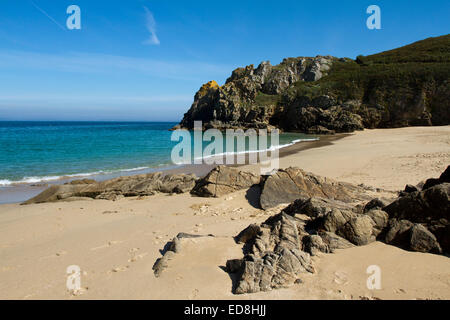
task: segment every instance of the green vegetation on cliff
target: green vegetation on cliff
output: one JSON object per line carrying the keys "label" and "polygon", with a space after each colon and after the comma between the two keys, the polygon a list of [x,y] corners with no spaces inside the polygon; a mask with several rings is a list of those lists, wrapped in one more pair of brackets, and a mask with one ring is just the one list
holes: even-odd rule
{"label": "green vegetation on cliff", "polygon": [[206,94],[203,89],[202,99],[197,99],[182,121],[181,126],[190,127],[193,120],[200,119],[213,127],[255,127],[259,128],[270,125],[290,131],[296,131],[322,133],[345,132],[366,128],[393,127],[415,125],[450,125],[450,34],[440,37],[430,38],[399,48],[368,56],[359,56],[355,59],[318,56],[314,58],[302,57],[285,59],[278,66],[273,66],[268,62],[263,62],[255,69],[252,65],[235,70],[224,86],[219,88],[215,87]]}

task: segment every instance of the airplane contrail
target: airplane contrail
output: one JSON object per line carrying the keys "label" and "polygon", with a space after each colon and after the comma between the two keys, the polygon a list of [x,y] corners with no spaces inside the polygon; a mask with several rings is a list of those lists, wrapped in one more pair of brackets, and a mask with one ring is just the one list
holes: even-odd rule
{"label": "airplane contrail", "polygon": [[42,9],[31,0],[30,1],[35,8],[37,9],[47,17],[58,26],[63,30],[66,31],[66,28],[65,28],[53,18],[45,11]]}

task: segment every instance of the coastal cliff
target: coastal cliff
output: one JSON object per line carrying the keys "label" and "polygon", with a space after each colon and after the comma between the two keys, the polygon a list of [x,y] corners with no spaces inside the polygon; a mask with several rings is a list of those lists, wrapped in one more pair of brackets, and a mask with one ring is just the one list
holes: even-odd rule
{"label": "coastal cliff", "polygon": [[234,70],[224,85],[220,87],[214,80],[204,84],[196,94],[192,106],[175,128],[193,129],[195,119],[203,121],[204,129],[213,128],[221,129],[234,128],[278,128],[286,131],[319,134],[332,134],[338,132],[350,132],[367,128],[380,128],[413,126],[450,125],[450,34],[439,37],[426,39],[400,48],[368,56],[358,56],[356,60],[326,56],[286,58],[279,65],[273,66],[267,61],[263,62],[256,68],[252,65]]}

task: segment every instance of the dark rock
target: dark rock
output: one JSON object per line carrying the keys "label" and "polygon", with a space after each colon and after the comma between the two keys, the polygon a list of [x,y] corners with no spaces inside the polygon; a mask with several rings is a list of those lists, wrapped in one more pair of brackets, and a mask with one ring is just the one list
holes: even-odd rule
{"label": "dark rock", "polygon": [[408,193],[416,192],[420,190],[415,186],[409,184],[407,185],[406,186],[403,192]]}
{"label": "dark rock", "polygon": [[303,242],[304,246],[303,250],[308,253],[312,256],[316,256],[319,252],[324,253],[331,253],[332,251],[328,244],[325,243],[322,238],[318,235],[308,235],[303,238]]}
{"label": "dark rock", "polygon": [[425,190],[440,184],[441,183],[440,179],[432,178],[428,179],[427,179],[422,189],[423,190]]}
{"label": "dark rock", "polygon": [[167,251],[164,255],[164,256],[158,259],[157,259],[152,268],[152,269],[154,272],[155,277],[159,277],[162,273],[169,265],[169,261],[172,260],[175,254],[175,252],[171,251]]}
{"label": "dark rock", "polygon": [[52,185],[38,195],[27,201],[22,204],[40,203],[51,202],[55,202],[69,198],[74,196],[83,189],[84,185]]}
{"label": "dark rock", "polygon": [[415,224],[410,230],[410,249],[414,251],[428,253],[428,252],[433,253],[442,253],[442,250],[436,238],[427,228],[420,224]]}
{"label": "dark rock", "polygon": [[381,210],[376,209],[372,209],[365,214],[370,217],[375,224],[374,226],[373,233],[375,237],[376,237],[383,232],[383,230],[387,227],[389,219],[389,217],[387,213]]}
{"label": "dark rock", "polygon": [[241,171],[232,167],[222,166],[218,166],[208,173],[208,175],[197,181],[195,186],[191,192],[192,194],[203,197],[219,197],[243,189],[247,189],[256,184],[260,184],[260,177],[252,173]]}
{"label": "dark rock", "polygon": [[[256,69],[251,65],[234,70],[223,86],[219,86],[215,81],[211,81],[202,86],[196,94],[192,105],[176,128],[193,129],[195,119],[203,121],[205,128],[225,129],[230,128],[252,128],[259,129],[274,126],[285,131],[313,132],[317,134],[329,134],[333,132],[349,132],[366,128],[380,128],[410,126],[448,125],[450,121],[450,85],[446,77],[441,75],[442,56],[448,54],[444,49],[448,40],[448,35],[437,38],[427,39],[410,45],[408,50],[403,48],[391,50],[394,55],[403,58],[382,62],[390,66],[385,70],[373,70],[367,73],[358,71],[379,63],[373,60],[379,59],[379,55],[357,60],[345,59],[327,56],[286,58],[278,66],[273,66],[267,61],[261,63]],[[419,62],[403,54],[410,49],[419,55],[440,57],[428,62],[432,67],[424,69],[416,66]],[[398,74],[397,68],[407,68],[409,71],[419,69],[415,82],[410,80],[409,72]],[[332,67],[337,64],[332,77],[327,77]],[[316,82],[309,86],[303,82]],[[373,81],[373,76],[377,76],[377,81]]]}
{"label": "dark rock", "polygon": [[431,178],[427,180],[426,181],[422,189],[423,190],[428,189],[434,186],[438,185],[442,183],[450,183],[450,166],[448,166],[438,179]]}
{"label": "dark rock", "polygon": [[353,209],[352,205],[336,200],[315,197],[311,198],[302,198],[298,199],[293,202],[282,211],[290,215],[300,214],[304,214],[308,216],[313,218],[322,217],[333,211],[333,209],[338,210],[347,210],[349,211]]}
{"label": "dark rock", "polygon": [[432,221],[428,226],[428,230],[433,233],[433,234],[437,239],[443,252],[449,254],[450,252],[450,223],[448,220],[444,219],[440,219],[437,221]]}
{"label": "dark rock", "polygon": [[450,183],[450,164],[446,169],[441,175],[439,179],[441,183]]}
{"label": "dark rock", "polygon": [[285,115],[281,121],[281,127],[287,131],[299,131],[312,134],[331,134],[335,132],[341,133],[346,132],[352,132],[356,130],[362,130],[364,127],[362,122],[362,118],[358,115],[345,110],[339,106],[334,106],[326,110],[310,106],[310,102],[306,99],[296,99],[291,105],[286,108]]}
{"label": "dark rock", "polygon": [[116,200],[122,197],[143,196],[149,196],[159,192],[166,193],[176,193],[189,191],[194,187],[196,179],[195,175],[177,174],[169,174],[165,175],[162,172],[131,176],[126,176],[100,182],[88,183],[89,181],[85,181],[86,183],[76,183],[72,184],[51,186],[35,197],[23,203],[26,204],[61,201],[69,198],[86,197],[96,199]]}
{"label": "dark rock", "polygon": [[251,224],[245,229],[240,232],[238,236],[237,234],[235,241],[236,240],[237,243],[246,243],[251,240],[256,238],[256,237],[259,233],[260,235],[261,229],[258,225],[254,224]]}
{"label": "dark rock", "polygon": [[450,183],[443,183],[419,192],[415,192],[399,198],[388,206],[384,208],[391,218],[404,219],[417,223],[426,223],[432,220],[438,220],[442,218],[450,220]]}
{"label": "dark rock", "polygon": [[326,215],[321,222],[320,229],[331,232],[335,232],[340,229],[351,219],[357,216],[356,215],[356,214],[351,211],[347,210],[344,210],[334,209]]}
{"label": "dark rock", "polygon": [[311,106],[318,108],[324,109],[325,110],[337,104],[336,100],[334,98],[327,95],[321,95],[323,96],[319,96],[313,99],[311,103]]}
{"label": "dark rock", "polygon": [[305,198],[318,197],[339,200],[339,201],[348,202],[356,200],[368,199],[363,188],[347,183],[340,182],[330,179],[321,177],[304,171],[298,168],[289,168],[284,170],[282,169],[272,175],[265,177],[262,183],[262,191],[260,199],[261,208],[266,209],[275,207],[281,204],[287,204],[299,198]]}
{"label": "dark rock", "polygon": [[309,272],[314,272],[309,254],[297,249],[288,249],[284,248],[278,253],[269,253],[260,259],[254,261],[244,260],[240,278],[237,286],[235,290],[235,294],[254,293],[264,291],[269,291],[273,289],[284,288],[293,285],[298,278],[298,274]]}
{"label": "dark rock", "polygon": [[[205,128],[227,129],[232,128],[253,128],[258,129],[270,127],[272,120],[280,114],[276,107],[279,96],[295,83],[299,81],[315,81],[327,74],[334,58],[317,56],[313,58],[301,57],[284,59],[280,65],[272,67],[269,61],[263,62],[255,69],[253,65],[234,70],[223,86],[219,87],[215,81],[211,81],[201,87],[195,96],[193,104],[176,128],[183,128],[192,129],[196,120],[202,120]],[[316,100],[319,106],[327,104],[324,98]]]}
{"label": "dark rock", "polygon": [[241,259],[231,259],[233,260],[228,260],[226,263],[226,272],[230,273],[234,273],[239,272],[242,268],[243,260]]}
{"label": "dark rock", "polygon": [[358,216],[351,219],[340,229],[336,232],[341,236],[345,238],[354,244],[359,246],[368,244],[376,240],[374,233],[374,227],[375,223],[370,217],[366,215],[361,215],[363,216]]}
{"label": "dark rock", "polygon": [[319,231],[319,234],[325,244],[329,245],[328,246],[332,252],[337,249],[345,249],[350,248],[355,246],[352,243],[345,239],[339,236],[332,232],[323,231]]}
{"label": "dark rock", "polygon": [[442,253],[442,249],[435,235],[424,226],[420,224],[415,224],[407,220],[399,220],[393,219],[389,221],[388,229],[385,240],[389,244],[395,245],[406,250],[428,253]]}
{"label": "dark rock", "polygon": [[336,133],[335,130],[331,130],[323,126],[318,125],[314,125],[316,126],[309,127],[306,132],[306,133],[310,134],[323,135],[333,135]]}
{"label": "dark rock", "polygon": [[77,185],[88,184],[92,184],[96,183],[96,180],[90,179],[82,179],[78,180],[73,180],[67,183],[64,184]]}
{"label": "dark rock", "polygon": [[[260,232],[252,239],[246,241],[250,244],[249,253],[244,256],[240,270],[234,271],[240,275],[235,291],[236,294],[251,293],[262,291],[268,291],[275,288],[287,287],[294,284],[300,273],[309,272],[314,272],[311,260],[310,255],[302,250],[303,244],[302,239],[307,234],[304,230],[304,224],[298,219],[283,213],[281,213],[266,220],[260,227]],[[231,262],[230,263],[237,264],[237,262]]]}
{"label": "dark rock", "polygon": [[409,230],[413,227],[413,223],[407,220],[390,219],[388,224],[387,231],[385,238],[385,243],[393,245],[400,247],[407,250],[410,246],[410,235]]}
{"label": "dark rock", "polygon": [[388,205],[389,205],[390,202],[387,202],[389,201],[377,198],[368,202],[365,206],[363,211],[366,212],[367,212],[373,209],[382,209]]}

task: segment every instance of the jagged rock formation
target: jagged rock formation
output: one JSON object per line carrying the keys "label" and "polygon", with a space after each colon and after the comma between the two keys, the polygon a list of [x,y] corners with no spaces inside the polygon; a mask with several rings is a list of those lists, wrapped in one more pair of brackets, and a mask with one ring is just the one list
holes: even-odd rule
{"label": "jagged rock formation", "polygon": [[144,196],[149,196],[159,192],[162,193],[184,193],[190,191],[194,186],[197,179],[193,174],[169,174],[165,175],[161,172],[147,174],[121,177],[101,182],[97,182],[92,180],[85,180],[63,185],[53,185],[35,197],[23,203],[26,204],[87,199],[98,199],[115,200],[121,197]]}
{"label": "jagged rock formation", "polygon": [[220,87],[214,80],[202,86],[195,96],[194,103],[176,128],[192,128],[195,120],[202,120],[205,128],[279,128],[283,130],[317,134],[332,134],[336,132],[350,132],[367,128],[378,128],[417,125],[442,125],[450,123],[450,35],[431,38],[397,49],[366,57],[360,56],[355,60],[328,56],[286,58],[279,65],[273,66],[267,61],[262,63],[256,68],[252,65],[234,70],[224,85]]}
{"label": "jagged rock formation", "polygon": [[313,197],[303,197],[296,200],[276,215],[271,217],[260,225],[253,224],[246,228],[235,238],[238,243],[244,243],[244,259],[227,261],[227,272],[237,274],[238,281],[234,288],[235,294],[251,293],[285,287],[292,285],[306,272],[315,272],[310,257],[322,253],[331,253],[335,250],[365,245],[377,240],[408,250],[427,253],[446,254],[450,253],[450,183],[446,183],[450,170],[450,165],[439,179],[432,179],[440,182],[425,189],[414,191],[417,187],[413,188],[407,187],[411,192],[402,196],[387,206],[385,200],[373,199],[364,206],[353,206],[342,201]]}
{"label": "jagged rock formation", "polygon": [[301,240],[303,236],[298,232],[303,229],[303,222],[300,220],[285,214],[280,214],[271,218],[261,225],[258,234],[246,242],[252,244],[249,252],[240,263],[236,262],[227,262],[227,267],[229,272],[241,272],[241,278],[234,292],[238,294],[247,293],[253,293],[261,291],[267,291],[273,288],[279,288],[286,287],[292,284],[297,280],[300,273],[309,272],[314,273],[310,255],[302,250]]}
{"label": "jagged rock formation", "polygon": [[323,57],[319,56],[315,58],[302,57],[285,59],[279,66],[273,66],[267,61],[262,63],[255,69],[253,65],[234,70],[230,78],[228,78],[224,86],[219,87],[215,81],[209,82],[201,87],[195,96],[194,102],[191,108],[185,115],[179,127],[192,129],[195,120],[204,122],[206,128],[212,127],[221,129],[232,128],[267,128],[271,119],[278,111],[275,101],[262,102],[266,98],[270,100],[283,92],[298,81],[316,81],[323,77],[330,69],[333,57]]}

